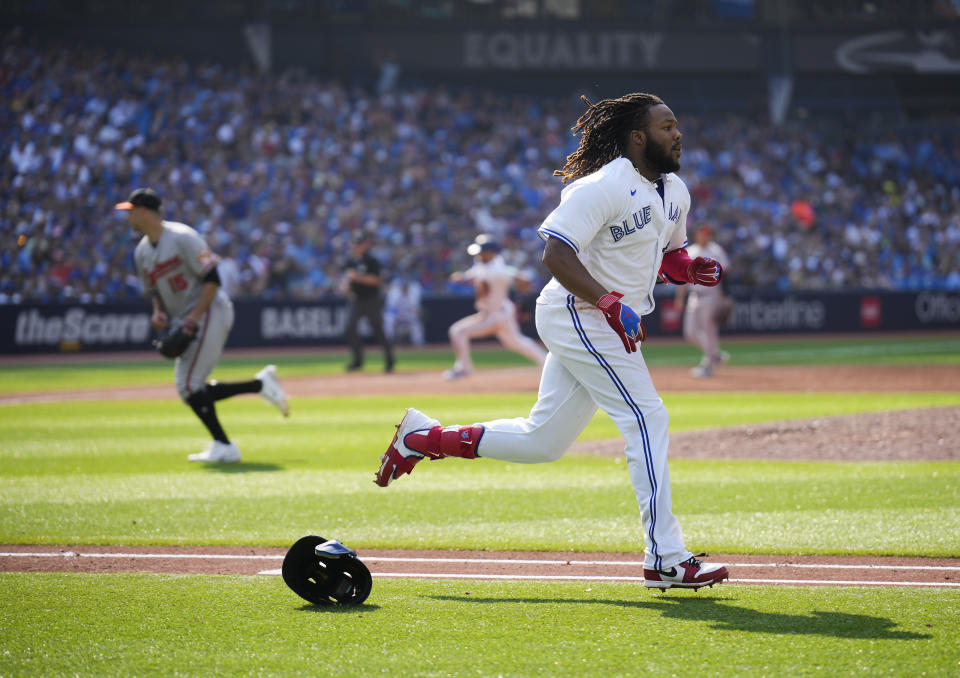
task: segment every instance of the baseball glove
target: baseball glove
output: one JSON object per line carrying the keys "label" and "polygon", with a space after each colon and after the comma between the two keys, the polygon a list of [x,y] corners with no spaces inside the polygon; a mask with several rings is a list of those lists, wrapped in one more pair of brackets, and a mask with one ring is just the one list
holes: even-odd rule
{"label": "baseball glove", "polygon": [[165,357],[170,358],[175,358],[184,353],[195,337],[195,331],[191,332],[182,325],[161,338],[154,340],[153,345],[158,352]]}
{"label": "baseball glove", "polygon": [[721,299],[714,313],[714,320],[718,326],[724,326],[729,321],[733,311],[733,300],[725,296],[721,298]]}

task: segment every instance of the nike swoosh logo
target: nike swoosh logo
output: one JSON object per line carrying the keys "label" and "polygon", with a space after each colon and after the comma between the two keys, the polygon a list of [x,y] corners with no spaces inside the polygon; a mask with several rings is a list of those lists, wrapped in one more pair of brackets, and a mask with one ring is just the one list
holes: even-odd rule
{"label": "nike swoosh logo", "polygon": [[676,576],[677,572],[676,567],[672,567],[669,571],[665,570],[658,570],[659,573],[666,576],[671,577]]}
{"label": "nike swoosh logo", "polygon": [[634,189],[630,191],[631,196],[634,196],[636,194],[637,190],[638,189]]}

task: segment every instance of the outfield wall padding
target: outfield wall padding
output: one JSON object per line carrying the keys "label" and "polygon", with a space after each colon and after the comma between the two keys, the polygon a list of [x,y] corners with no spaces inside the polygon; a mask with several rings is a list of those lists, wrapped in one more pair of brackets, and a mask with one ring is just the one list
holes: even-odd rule
{"label": "outfield wall padding", "polygon": [[[960,293],[933,291],[892,293],[872,292],[760,294],[738,297],[725,333],[756,334],[859,332],[960,329]],[[150,305],[146,302],[105,304],[36,304],[0,305],[0,354],[141,350],[150,348],[154,334],[149,325]],[[343,346],[343,336],[348,304],[342,299],[330,298],[307,302],[235,301],[236,320],[227,346],[233,347]],[[452,322],[473,312],[472,299],[458,296],[434,296],[425,298],[422,315],[428,343],[447,342],[447,329]],[[659,297],[657,309],[643,320],[650,335],[679,335],[682,330],[682,315],[673,305],[671,296]],[[536,337],[533,321],[534,298],[517,300],[523,332]]]}

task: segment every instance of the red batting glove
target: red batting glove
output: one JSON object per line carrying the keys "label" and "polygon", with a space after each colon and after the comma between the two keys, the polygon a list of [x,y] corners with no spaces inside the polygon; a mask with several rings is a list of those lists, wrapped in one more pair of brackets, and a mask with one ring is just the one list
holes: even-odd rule
{"label": "red batting glove", "polygon": [[624,294],[613,291],[602,296],[596,303],[597,307],[602,311],[607,322],[610,326],[620,337],[627,353],[636,352],[636,341],[644,341],[646,336],[645,329],[639,317],[629,306],[619,303]]}
{"label": "red batting glove", "polygon": [[710,258],[698,257],[691,261],[687,268],[687,278],[690,283],[712,287],[720,283],[722,276],[722,268],[719,262]]}

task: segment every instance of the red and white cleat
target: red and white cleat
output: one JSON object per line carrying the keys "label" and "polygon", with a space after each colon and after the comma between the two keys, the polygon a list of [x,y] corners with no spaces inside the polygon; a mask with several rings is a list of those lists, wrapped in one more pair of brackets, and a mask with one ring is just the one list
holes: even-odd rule
{"label": "red and white cleat", "polygon": [[[673,588],[691,588],[695,590],[705,586],[710,587],[730,577],[725,566],[714,564],[708,565],[697,559],[699,556],[693,556],[688,559],[667,570],[644,569],[645,583],[646,588],[668,589]],[[697,554],[702,557],[707,554]]]}
{"label": "red and white cleat", "polygon": [[408,447],[404,442],[408,434],[416,432],[426,433],[440,425],[438,421],[413,408],[408,408],[403,418],[397,426],[397,431],[390,445],[381,458],[381,465],[376,474],[375,483],[382,487],[386,487],[392,481],[402,475],[410,473],[415,465],[424,458],[424,454]]}

